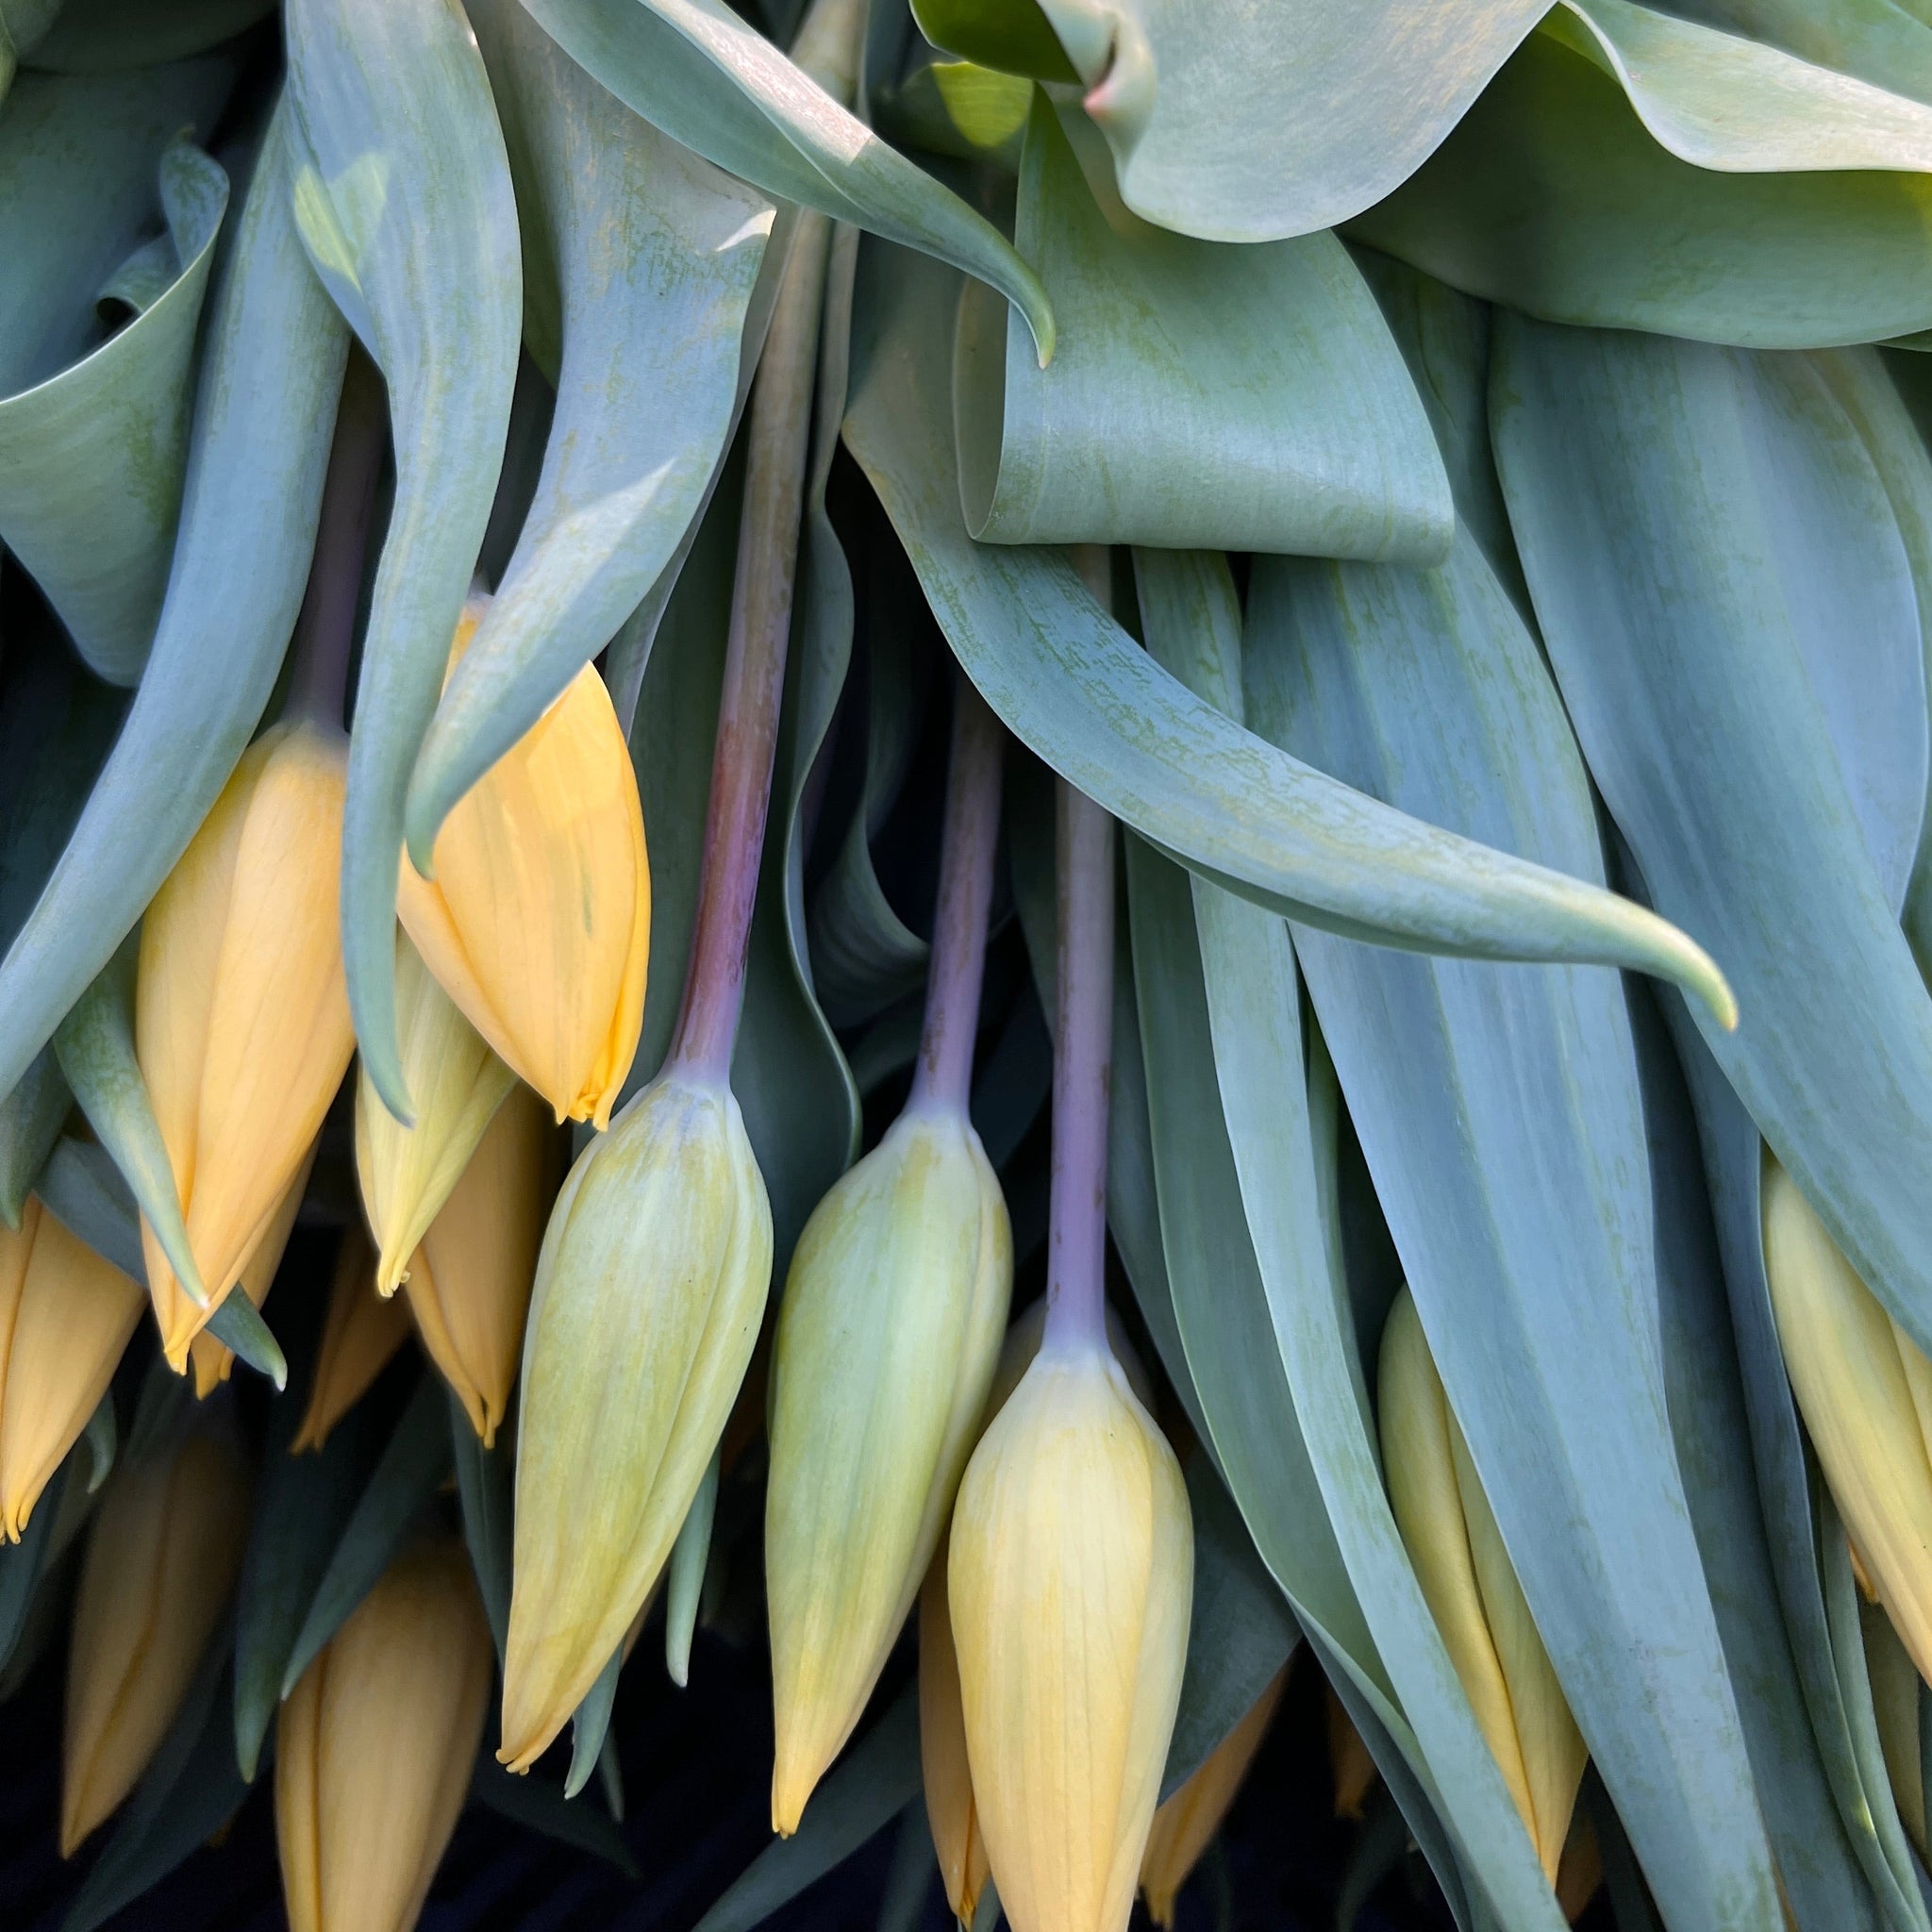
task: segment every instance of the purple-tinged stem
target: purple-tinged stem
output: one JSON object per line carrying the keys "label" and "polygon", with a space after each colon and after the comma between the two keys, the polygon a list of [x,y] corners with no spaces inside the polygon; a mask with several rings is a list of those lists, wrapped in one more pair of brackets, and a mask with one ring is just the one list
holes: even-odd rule
{"label": "purple-tinged stem", "polygon": [[352,348],[347,362],[325,477],[313,558],[295,632],[295,663],[286,711],[339,731],[343,728],[347,677],[365,552],[386,438],[387,401],[384,384],[374,364],[359,348]]}
{"label": "purple-tinged stem", "polygon": [[940,1108],[967,1114],[983,977],[986,937],[1000,816],[1003,738],[998,722],[965,675],[957,674],[948,785],[943,822],[940,876],[923,1032],[908,1110]]}
{"label": "purple-tinged stem", "polygon": [[1057,785],[1057,1021],[1055,1032],[1052,1167],[1045,1346],[1106,1346],[1104,1269],[1114,942],[1114,828],[1110,814],[1062,780]]}

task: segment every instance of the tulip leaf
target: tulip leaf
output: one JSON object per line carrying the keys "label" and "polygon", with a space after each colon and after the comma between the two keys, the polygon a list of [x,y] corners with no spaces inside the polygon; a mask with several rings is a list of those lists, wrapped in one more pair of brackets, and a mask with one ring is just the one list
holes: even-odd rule
{"label": "tulip leaf", "polygon": [[682,1689],[688,1684],[691,1652],[711,1546],[722,1470],[722,1446],[713,1456],[675,1543],[666,1570],[666,1666],[672,1681]]}
{"label": "tulip leaf", "polygon": [[230,189],[225,170],[185,139],[175,139],[158,158],[159,199],[166,228],[157,273],[146,287],[107,282],[101,299],[130,302],[140,312],[114,335],[57,374],[0,398],[0,535],[55,608],[89,667],[112,683],[131,686],[140,678],[166,589],[188,448],[191,384],[200,317]]}
{"label": "tulip leaf", "polygon": [[213,301],[170,583],[142,681],[71,837],[0,964],[0,1090],[10,1088],[130,930],[204,819],[242,753],[274,688],[306,584],[348,338],[303,257],[289,212],[285,121],[272,116]]}
{"label": "tulip leaf", "polygon": [[0,1103],[0,1217],[17,1232],[24,1209],[70,1112],[73,1101],[50,1045],[35,1058],[9,1093]]}
{"label": "tulip leaf", "polygon": [[567,1801],[560,1788],[540,1775],[512,1774],[492,1757],[486,1747],[478,1756],[470,1789],[471,1798],[516,1824],[540,1833],[559,1843],[603,1858],[634,1883],[639,1871],[613,1818],[596,1808]]}
{"label": "tulip leaf", "polygon": [[985,162],[1012,174],[1019,168],[1024,135],[1035,91],[1026,80],[968,62],[935,59],[917,63],[898,85],[882,90],[874,101],[878,124],[891,140],[904,146],[971,162]]}
{"label": "tulip leaf", "polygon": [[694,1932],[750,1932],[882,1830],[920,1792],[921,1781],[916,1686],[908,1685],[818,1784],[794,1836],[774,1840],[701,1917]]}
{"label": "tulip leaf", "polygon": [[[1294,944],[1431,1348],[1543,1643],[1668,1919],[1718,1928],[1776,1922],[1772,1858],[1665,1412],[1647,1160],[1627,1010],[1617,980],[1603,972],[1419,958],[1299,926]],[[1460,534],[1448,564],[1433,572],[1276,558],[1258,561],[1250,586],[1245,664],[1248,714],[1272,737],[1402,807],[1587,878],[1604,875],[1593,802],[1581,759],[1535,641],[1470,535]]]}
{"label": "tulip leaf", "polygon": [[23,57],[34,49],[47,35],[60,11],[64,0],[0,0],[0,103],[6,99]]}
{"label": "tulip leaf", "polygon": [[341,894],[344,966],[363,1069],[391,1114],[407,1122],[411,1109],[395,1034],[393,932],[407,784],[433,711],[487,524],[505,446],[520,342],[522,272],[515,203],[502,133],[476,43],[461,12],[439,0],[291,0],[284,9],[292,142],[294,218],[311,265],[387,379],[396,469],[395,495],[363,632],[345,802]]}
{"label": "tulip leaf", "polygon": [[1251,1709],[1291,1657],[1301,1634],[1283,1594],[1261,1561],[1239,1512],[1206,1456],[1190,1458],[1186,1480],[1194,1535],[1192,1606],[1186,1665],[1160,1790],[1162,1801],[1176,1792]]}
{"label": "tulip leaf", "polygon": [[561,355],[548,450],[528,515],[492,601],[439,705],[410,783],[408,823],[412,855],[425,871],[436,829],[452,805],[520,738],[654,587],[698,512],[728,438],[738,397],[741,335],[773,221],[770,205],[630,112],[562,53],[513,0],[494,0],[475,9],[527,225],[541,226],[562,293]]}
{"label": "tulip leaf", "polygon": [[28,53],[26,63],[31,68],[72,74],[108,72],[145,67],[198,54],[234,37],[272,11],[275,0],[173,0],[159,8],[150,0],[60,0],[58,19]]}
{"label": "tulip leaf", "polygon": [[824,89],[719,0],[523,0],[528,9],[567,53],[632,109],[709,160],[767,192],[942,259],[995,287],[1024,314],[1042,363],[1053,354],[1055,324],[1048,299],[1033,271],[990,223],[875,135]]}
{"label": "tulip leaf", "polygon": [[306,1613],[282,1674],[280,1694],[285,1700],[312,1661],[380,1578],[401,1548],[417,1519],[435,1495],[450,1467],[450,1433],[443,1385],[435,1374],[425,1374],[396,1424],[333,1550]]}
{"label": "tulip leaf", "polygon": [[60,1515],[68,1485],[77,1478],[77,1457],[87,1451],[77,1443],[47,1482],[16,1543],[0,1542],[0,1672],[5,1672],[25,1632],[41,1580],[51,1563],[57,1518]]}
{"label": "tulip leaf", "polygon": [[1780,49],[1625,0],[1574,0],[1524,44],[1430,159],[1349,231],[1457,286],[1553,321],[1644,329],[1757,347],[1786,348],[1881,340],[1932,325],[1932,266],[1915,243],[1932,208],[1932,107],[1800,59]]}
{"label": "tulip leaf", "polygon": [[507,1439],[485,1449],[459,1398],[449,1391],[449,1430],[466,1546],[501,1664],[506,1646],[511,1591],[513,1467]]}
{"label": "tulip leaf", "polygon": [[84,1242],[140,1284],[146,1281],[139,1227],[139,1209],[109,1153],[97,1142],[64,1134],[58,1139],[35,1188],[46,1208]]}
{"label": "tulip leaf", "polygon": [[1932,1208],[1922,1180],[1932,1155],[1932,1002],[1897,922],[1918,844],[1925,797],[1926,697],[1917,598],[1898,525],[1859,436],[1810,363],[1640,336],[1583,333],[1499,317],[1491,387],[1498,463],[1549,658],[1596,781],[1655,905],[1710,942],[1737,981],[1746,1017],[1736,1034],[1707,1036],[1720,1066],[1857,1271],[1921,1348],[1932,1347]]}
{"label": "tulip leaf", "polygon": [[117,1415],[110,1387],[101,1397],[85,1426],[81,1440],[88,1451],[89,1468],[86,1487],[89,1496],[96,1495],[111,1474],[117,1458],[119,1443]]}
{"label": "tulip leaf", "polygon": [[620,1674],[624,1663],[624,1646],[620,1642],[573,1716],[572,1753],[563,1790],[565,1799],[575,1799],[598,1766],[607,1742]]}
{"label": "tulip leaf", "polygon": [[1372,296],[1341,243],[1327,233],[1241,248],[1199,242],[1145,225],[1119,204],[1105,149],[1071,109],[1065,124],[1042,94],[1033,102],[1020,174],[1016,244],[1043,278],[1063,325],[1063,350],[1041,371],[1000,302],[975,283],[964,286],[953,377],[960,490],[972,536],[998,543],[1136,542],[1438,562],[1447,550],[1453,521],[1447,478],[1414,386]]}
{"label": "tulip leaf", "polygon": [[252,1783],[265,1740],[280,1703],[287,1666],[320,1584],[367,1482],[379,1449],[378,1417],[369,1403],[358,1403],[336,1424],[320,1449],[299,1455],[290,1453],[306,1407],[307,1386],[314,1373],[321,1336],[321,1302],[316,1297],[291,1344],[305,1400],[281,1400],[272,1407],[250,1535],[238,1587],[233,1705],[233,1753],[242,1776]]}
{"label": "tulip leaf", "polygon": [[1059,553],[973,543],[959,519],[944,351],[957,291],[952,277],[902,252],[869,250],[845,437],[892,520],[955,654],[997,715],[1046,762],[1138,831],[1202,874],[1277,910],[1366,939],[1474,957],[1583,959],[1657,972],[1689,986],[1723,1017],[1733,1005],[1717,967],[1682,934],[1602,889],[1422,824],[1291,758],[1199,700],[1151,660],[1095,602]]}
{"label": "tulip leaf", "polygon": [[208,1332],[247,1365],[271,1381],[278,1392],[287,1387],[288,1363],[274,1335],[252,1300],[237,1288],[224,1296],[206,1324]]}
{"label": "tulip leaf", "polygon": [[174,1870],[218,1833],[247,1797],[248,1784],[236,1766],[225,1721],[231,1649],[225,1632],[208,1648],[169,1729],[61,1921],[61,1932],[93,1932]]}
{"label": "tulip leaf", "polygon": [[1038,0],[912,0],[911,14],[924,37],[934,45],[1006,75],[1068,83],[1078,78]]}
{"label": "tulip leaf", "polygon": [[136,1055],[133,1029],[133,997],[139,937],[131,933],[55,1033],[54,1049],[66,1083],[129,1189],[186,1293],[197,1304],[206,1307],[207,1297],[188,1236],[174,1171]]}

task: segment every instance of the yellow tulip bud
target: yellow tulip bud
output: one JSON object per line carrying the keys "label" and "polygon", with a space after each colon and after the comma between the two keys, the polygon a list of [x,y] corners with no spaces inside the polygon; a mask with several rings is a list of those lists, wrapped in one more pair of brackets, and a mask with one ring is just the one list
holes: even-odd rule
{"label": "yellow tulip bud", "polygon": [[358,1075],[355,1114],[356,1158],[362,1202],[377,1244],[376,1286],[386,1297],[405,1279],[411,1257],[462,1174],[497,1109],[517,1083],[514,1074],[483,1040],[429,972],[401,929],[396,935],[396,1008],[403,1071],[417,1111],[413,1127],[404,1127],[390,1115],[364,1071]]}
{"label": "yellow tulip bud", "polygon": [[1920,1720],[1921,1678],[1882,1607],[1862,1602],[1859,1610],[1864,1652],[1881,1752],[1900,1820],[1923,1857],[1926,1857],[1927,1840]]}
{"label": "yellow tulip bud", "polygon": [[1767,1151],[1761,1191],[1764,1262],[1788,1375],[1824,1475],[1869,1583],[1922,1676],[1932,1674],[1932,1465],[1928,1465],[1927,1424],[1932,1422],[1932,1363],[1900,1329],[1837,1247],[1794,1181]]}
{"label": "yellow tulip bud", "polygon": [[138,1321],[146,1296],[134,1281],[91,1249],[30,1195],[16,1232],[0,1225],[0,1536],[18,1543],[39,1497],[96,1408]]}
{"label": "yellow tulip bud", "polygon": [[[608,692],[595,669],[587,665],[525,736],[454,808],[435,839],[432,881],[422,878],[405,857],[400,880],[398,912],[427,966],[497,1055],[552,1104],[557,1120],[586,1119],[604,1129],[635,1054],[641,1023],[647,967],[650,894],[641,801],[629,751]],[[485,604],[474,599],[458,635],[450,668],[464,653]]]}
{"label": "yellow tulip bud", "polygon": [[855,1727],[927,1569],[976,1433],[1006,1325],[1012,1274],[1010,1229],[999,1183],[970,1124],[948,1108],[908,1113],[824,1197],[803,1230],[789,1274],[775,1332],[765,1557],[776,1720],[773,1827],[790,1836],[813,1788]]}
{"label": "yellow tulip bud", "polygon": [[1176,1896],[1201,1856],[1221,1826],[1266,1734],[1286,1680],[1286,1666],[1273,1678],[1258,1700],[1174,1793],[1158,1807],[1141,1863],[1140,1882],[1153,1922],[1172,1932]]}
{"label": "yellow tulip bud", "polygon": [[361,1228],[352,1225],[344,1231],[336,1261],[308,1406],[291,1453],[320,1449],[334,1427],[373,1383],[407,1338],[410,1326],[407,1307],[375,1292],[373,1250]]}
{"label": "yellow tulip bud", "polygon": [[1366,1799],[1379,1774],[1373,1757],[1333,1687],[1324,1685],[1326,1703],[1326,1729],[1335,1817],[1358,1823],[1363,1819]]}
{"label": "yellow tulip bud", "polygon": [[1043,1345],[975,1448],[958,1494],[949,1549],[949,1599],[973,1782],[993,1876],[1014,1932],[1120,1932],[1127,1921],[1176,1710],[1191,1612],[1193,1531],[1179,1464],[1110,1352],[1099,1347]]}
{"label": "yellow tulip bud", "polygon": [[1405,1289],[1391,1313],[1382,1338],[1379,1371],[1380,1433],[1391,1508],[1421,1588],[1483,1733],[1552,1883],[1557,1872],[1588,1754],[1530,1613],[1428,1347],[1412,1298]]}
{"label": "yellow tulip bud", "polygon": [[[354,1048],[338,926],[340,856],[347,751],[343,734],[306,722],[273,726],[250,747],[147,911],[142,932],[136,998],[137,1051],[182,1203],[191,1246],[212,1307],[259,1244],[319,1128]],[[151,1230],[142,1228],[146,1266],[167,1359],[182,1372],[191,1341],[208,1317],[176,1282]]]}
{"label": "yellow tulip bud", "polygon": [[[242,1292],[258,1310],[264,1304],[291,1238],[314,1158],[314,1146],[310,1147],[275,1207],[263,1235],[243,1264],[239,1280],[225,1292]],[[206,1399],[215,1387],[230,1378],[234,1357],[231,1350],[205,1328],[194,1334],[189,1349],[197,1399]],[[218,1306],[222,1295],[212,1299],[211,1307]]]}
{"label": "yellow tulip bud", "polygon": [[415,1544],[400,1556],[306,1671],[278,1714],[275,1814],[290,1932],[408,1932],[415,1924],[465,1798],[486,1717],[494,1650],[465,1553],[453,1539]]}
{"label": "yellow tulip bud", "polygon": [[[1555,1884],[1557,1904],[1568,1923],[1575,1924],[1602,1886],[1604,1877],[1600,1843],[1588,1811],[1576,1811],[1566,1839]],[[1786,1924],[1792,1924],[1787,1903]]]}
{"label": "yellow tulip bud", "polygon": [[519,1084],[498,1108],[459,1178],[411,1260],[404,1288],[424,1346],[461,1402],[484,1445],[492,1445],[514,1387],[540,1248],[559,1165],[549,1110],[534,1091]]}
{"label": "yellow tulip bud", "polygon": [[948,1903],[961,1927],[972,1925],[990,1871],[970,1771],[958,1661],[950,1623],[946,1547],[943,1540],[936,1552],[920,1597],[918,1683],[923,1784],[928,1822]]}
{"label": "yellow tulip bud", "polygon": [[209,1433],[195,1430],[164,1455],[116,1472],[91,1528],[75,1607],[66,1701],[59,1850],[67,1857],[122,1802],[141,1775],[172,1724],[238,1575],[246,1536],[249,1484],[246,1469],[229,1444]]}
{"label": "yellow tulip bud", "polygon": [[583,1151],[564,1184],[544,1236],[527,1324],[517,1458],[512,1595],[504,1684],[502,1762],[525,1771],[562,1727],[597,1677],[662,1568],[724,1430],[755,1345],[770,1285],[773,1234],[768,1197],[735,1100],[726,1088],[673,1071],[641,1091],[610,1132]]}

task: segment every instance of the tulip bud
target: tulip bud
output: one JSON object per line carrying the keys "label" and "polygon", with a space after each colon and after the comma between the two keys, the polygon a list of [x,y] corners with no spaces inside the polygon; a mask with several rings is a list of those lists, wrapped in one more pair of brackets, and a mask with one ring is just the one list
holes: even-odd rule
{"label": "tulip bud", "polygon": [[1927,1827],[1921,1735],[1922,1680],[1884,1610],[1875,1605],[1861,1602],[1859,1609],[1863,1647],[1882,1757],[1900,1819],[1923,1859],[1926,1856]]}
{"label": "tulip bud", "polygon": [[505,1669],[502,1762],[525,1771],[566,1723],[599,1674],[661,1570],[716,1448],[753,1351],[769,1290],[773,1235],[768,1197],[735,1100],[726,1087],[673,1071],[641,1091],[610,1132],[583,1151],[567,1178],[545,1230],[525,1335],[522,1419],[518,1435],[512,1597]]}
{"label": "tulip bud", "polygon": [[358,1075],[355,1114],[356,1158],[362,1202],[377,1244],[375,1285],[386,1297],[405,1279],[410,1258],[459,1179],[495,1113],[516,1084],[515,1074],[491,1049],[431,974],[405,933],[398,929],[395,947],[397,1024],[403,1070],[416,1110],[415,1124],[405,1128],[389,1113],[364,1071]]}
{"label": "tulip bud", "polygon": [[60,1854],[67,1857],[122,1802],[142,1773],[172,1724],[239,1573],[247,1531],[248,1474],[229,1444],[199,1429],[183,1437],[169,1453],[116,1472],[91,1528],[75,1607],[66,1701],[60,1828]]}
{"label": "tulip bud", "polygon": [[[1556,1900],[1567,1922],[1574,1924],[1587,1909],[1603,1884],[1604,1876],[1600,1844],[1588,1811],[1575,1812],[1564,1846],[1555,1883]],[[1786,1924],[1792,1924],[1787,1905]]]}
{"label": "tulip bud", "polygon": [[1326,1707],[1326,1730],[1335,1817],[1358,1823],[1363,1820],[1366,1798],[1379,1774],[1373,1757],[1333,1687],[1324,1685]]}
{"label": "tulip bud", "polygon": [[1795,1182],[1767,1151],[1761,1191],[1764,1262],[1788,1375],[1824,1475],[1871,1587],[1922,1675],[1932,1674],[1932,1478],[1924,1418],[1932,1417],[1932,1363],[1900,1329],[1837,1247]]}
{"label": "tulip bud", "polygon": [[[404,860],[397,909],[424,961],[495,1053],[552,1104],[556,1119],[589,1119],[601,1131],[632,1063],[641,1029],[647,966],[650,894],[641,801],[629,750],[608,692],[594,667],[587,665],[530,729],[452,810],[434,841],[432,881]],[[452,670],[466,649],[487,603],[475,598],[465,613],[449,663]]]}
{"label": "tulip bud", "polygon": [[[279,1268],[297,1217],[315,1154],[311,1145],[279,1201],[261,1239],[242,1266],[239,1280],[226,1292],[242,1292],[258,1309],[263,1306]],[[234,1357],[231,1349],[205,1328],[193,1336],[189,1352],[194,1375],[196,1399],[206,1399],[215,1387],[230,1378]],[[218,1307],[223,1296],[211,1297],[210,1307]]]}
{"label": "tulip bud", "polygon": [[962,1928],[972,1925],[990,1871],[970,1774],[958,1660],[950,1623],[946,1550],[942,1540],[922,1589],[920,1606],[918,1680],[922,1770],[927,1818],[948,1903]]}
{"label": "tulip bud", "polygon": [[1477,1720],[1548,1876],[1554,1882],[1588,1754],[1530,1613],[1436,1368],[1412,1298],[1405,1289],[1390,1314],[1380,1347],[1379,1391],[1381,1442],[1391,1507],[1420,1586]]}
{"label": "tulip bud", "polygon": [[1004,1331],[1011,1284],[1011,1237],[1001,1188],[970,1124],[948,1108],[907,1113],[836,1185],[808,1221],[791,1263],[776,1325],[765,1550],[776,1721],[774,1829],[790,1836],[813,1788],[854,1728],[924,1575],[974,1440]]}
{"label": "tulip bud", "polygon": [[353,1040],[339,939],[338,902],[347,740],[338,731],[305,722],[275,725],[252,744],[146,913],[142,931],[136,997],[137,1052],[182,1203],[191,1247],[210,1300],[208,1309],[194,1304],[177,1283],[151,1229],[142,1229],[147,1271],[167,1359],[182,1372],[190,1342],[261,1241],[315,1136],[352,1055]]}
{"label": "tulip bud", "polygon": [[1179,1465],[1114,1357],[1096,1341],[1042,1346],[976,1447],[958,1494],[949,1549],[949,1600],[974,1791],[994,1880],[1014,1932],[1119,1932],[1127,1923],[1177,1705],[1191,1605],[1192,1526]]}
{"label": "tulip bud", "polygon": [[334,1427],[369,1388],[407,1338],[410,1327],[407,1307],[375,1292],[373,1250],[361,1228],[353,1225],[345,1230],[337,1256],[307,1411],[291,1447],[291,1454],[320,1449]]}
{"label": "tulip bud", "polygon": [[492,1445],[514,1386],[541,1243],[559,1166],[549,1109],[531,1090],[519,1084],[498,1108],[447,1200],[410,1261],[404,1288],[424,1346],[461,1402],[485,1447]]}
{"label": "tulip bud", "polygon": [[278,1714],[275,1815],[290,1932],[408,1932],[415,1924],[468,1791],[486,1717],[494,1652],[467,1557],[456,1541],[441,1539],[413,1545],[398,1557],[305,1672]]}
{"label": "tulip bud", "polygon": [[17,1232],[0,1226],[0,1536],[18,1543],[40,1495],[92,1415],[137,1324],[146,1296],[134,1281],[86,1245],[32,1196],[28,1196]]}
{"label": "tulip bud", "polygon": [[1261,1743],[1278,1704],[1286,1677],[1286,1666],[1271,1681],[1257,1701],[1174,1794],[1158,1807],[1141,1862],[1140,1883],[1153,1922],[1172,1932],[1176,1895],[1224,1821]]}

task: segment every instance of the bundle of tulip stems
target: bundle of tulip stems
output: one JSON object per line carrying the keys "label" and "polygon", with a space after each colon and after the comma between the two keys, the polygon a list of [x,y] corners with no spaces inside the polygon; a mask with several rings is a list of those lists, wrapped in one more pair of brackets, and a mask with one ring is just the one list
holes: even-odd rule
{"label": "bundle of tulip stems", "polygon": [[770,1832],[728,1884],[692,1864],[675,1925],[747,1932],[892,1825],[880,1931],[1089,1932],[1282,1919],[1241,1837],[1313,1752],[1322,1814],[1253,1830],[1325,1923],[1454,1924],[1464,1932],[1932,1932],[1932,13],[1918,0],[0,0],[0,1700],[59,1702],[57,1883],[0,1919],[92,1932],[165,1881],[172,1923],[213,1923],[228,1832],[260,1784],[294,1932],[410,1932],[473,1803],[612,1868],[573,1924],[631,1923],[641,1640],[672,1681],[752,1673],[772,1737],[715,1739],[722,1777],[769,1790]]}

